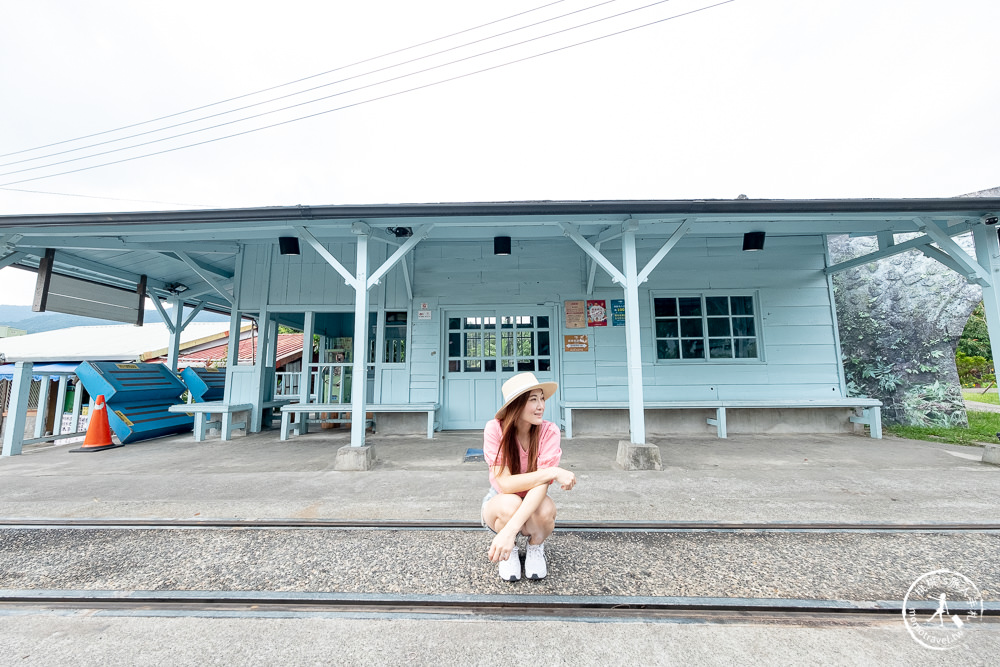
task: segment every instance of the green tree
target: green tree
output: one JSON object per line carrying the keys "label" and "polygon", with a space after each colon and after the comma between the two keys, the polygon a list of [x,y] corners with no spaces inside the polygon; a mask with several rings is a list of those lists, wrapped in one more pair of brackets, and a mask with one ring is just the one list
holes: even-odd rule
{"label": "green tree", "polygon": [[980,302],[969,317],[957,346],[957,352],[970,357],[983,357],[986,361],[993,361],[989,335],[985,318],[984,304]]}

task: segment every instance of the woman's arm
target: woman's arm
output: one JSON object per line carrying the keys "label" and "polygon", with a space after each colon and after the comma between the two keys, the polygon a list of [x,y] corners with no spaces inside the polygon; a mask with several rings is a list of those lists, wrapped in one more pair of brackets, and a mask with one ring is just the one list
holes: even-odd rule
{"label": "woman's arm", "polygon": [[530,490],[536,487],[545,487],[553,481],[558,481],[564,490],[571,490],[575,484],[575,475],[571,472],[559,467],[553,467],[541,469],[531,472],[512,475],[507,467],[494,466],[492,469],[496,483],[502,493],[516,493]]}

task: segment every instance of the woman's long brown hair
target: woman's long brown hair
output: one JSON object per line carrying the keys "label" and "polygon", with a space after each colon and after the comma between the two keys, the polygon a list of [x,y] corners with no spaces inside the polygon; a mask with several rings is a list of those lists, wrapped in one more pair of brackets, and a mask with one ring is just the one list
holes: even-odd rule
{"label": "woman's long brown hair", "polygon": [[534,424],[530,427],[528,449],[528,469],[524,471],[520,470],[520,449],[517,443],[517,422],[530,396],[530,391],[522,394],[511,401],[507,406],[500,420],[501,428],[501,437],[498,463],[502,467],[507,467],[512,475],[530,472],[537,470],[537,463],[540,432],[540,427]]}

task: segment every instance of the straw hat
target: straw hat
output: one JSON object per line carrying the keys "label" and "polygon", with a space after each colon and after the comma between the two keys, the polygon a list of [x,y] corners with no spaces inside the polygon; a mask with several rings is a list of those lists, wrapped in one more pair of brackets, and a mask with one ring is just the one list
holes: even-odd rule
{"label": "straw hat", "polygon": [[539,382],[531,371],[515,375],[503,383],[502,388],[502,392],[504,400],[503,404],[494,417],[501,419],[507,406],[516,398],[524,393],[529,392],[537,388],[541,388],[546,399],[550,398],[556,392],[558,385],[556,382]]}

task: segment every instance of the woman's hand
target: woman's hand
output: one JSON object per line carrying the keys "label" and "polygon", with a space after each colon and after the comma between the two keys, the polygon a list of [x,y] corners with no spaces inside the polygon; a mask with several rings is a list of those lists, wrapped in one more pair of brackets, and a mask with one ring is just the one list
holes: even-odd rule
{"label": "woman's hand", "polygon": [[501,530],[494,538],[491,543],[488,554],[490,562],[499,562],[508,558],[514,547],[515,543],[516,533],[508,533],[507,531]]}
{"label": "woman's hand", "polygon": [[575,486],[576,480],[575,474],[570,471],[560,468],[558,468],[555,480],[563,490],[570,490]]}

